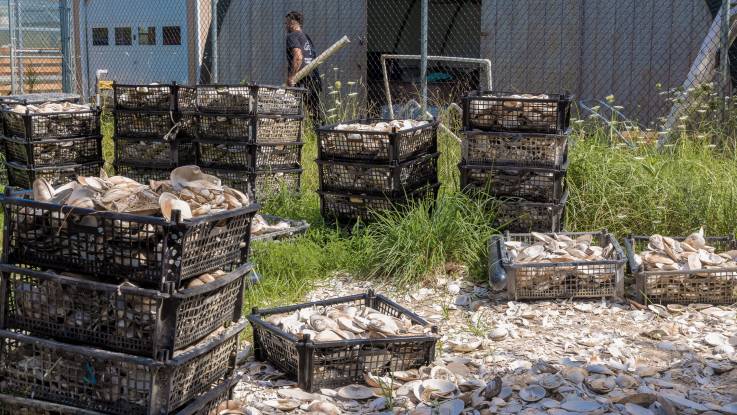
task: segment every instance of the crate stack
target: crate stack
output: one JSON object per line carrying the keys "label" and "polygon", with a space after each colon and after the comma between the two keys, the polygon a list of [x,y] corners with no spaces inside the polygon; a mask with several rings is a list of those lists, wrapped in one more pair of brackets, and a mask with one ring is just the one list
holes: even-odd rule
{"label": "crate stack", "polygon": [[98,175],[103,164],[102,147],[102,138],[100,132],[100,111],[96,109],[62,109],[52,112],[44,112],[33,110],[34,106],[54,104],[64,105],[69,102],[49,97],[48,101],[38,102],[45,97],[41,96],[34,100],[28,95],[29,100],[15,101],[5,100],[0,104],[2,119],[0,134],[5,161],[3,167],[7,173],[7,185],[29,189],[36,178],[45,178],[55,185],[73,180],[79,175]]}
{"label": "crate stack", "polygon": [[[363,222],[371,221],[375,212],[403,206],[410,201],[422,199],[429,196],[436,197],[439,188],[437,164],[439,156],[437,149],[437,121],[426,122],[413,128],[392,128],[391,132],[371,131],[373,125],[393,123],[400,125],[405,122],[377,119],[362,119],[318,128],[318,148],[319,190],[321,213],[324,219],[331,223],[352,224],[359,220]],[[357,125],[366,126],[353,129]]]}
{"label": "crate stack", "polygon": [[173,211],[172,221],[159,217],[100,211],[33,201],[28,195],[8,188],[1,199],[4,213],[4,245],[0,289],[0,406],[15,414],[25,410],[50,410],[68,414],[90,413],[147,415],[173,413],[205,415],[230,394],[235,384],[235,365],[239,337],[247,323],[242,316],[242,298],[253,268],[247,263],[251,223],[259,205],[253,205],[186,220]]}
{"label": "crate stack", "polygon": [[195,92],[196,114],[190,114],[196,121],[188,124],[195,125],[197,164],[209,173],[220,177],[224,184],[251,194],[258,201],[280,192],[299,193],[302,167],[301,168],[302,132],[304,115],[303,104],[305,89],[252,84],[248,85],[198,85]]}
{"label": "crate stack", "polygon": [[462,160],[459,165],[462,189],[467,193],[488,195],[496,200],[496,226],[503,227],[512,232],[557,232],[562,230],[568,194],[565,185],[565,178],[568,165],[567,155],[568,151],[571,96],[547,94],[517,94],[487,91],[471,93],[463,99],[464,109],[464,136]]}
{"label": "crate stack", "polygon": [[115,123],[113,140],[115,148],[114,155],[114,166],[116,173],[147,184],[149,179],[158,180],[168,179],[170,171],[179,166],[195,163],[195,152],[192,138],[178,134],[178,123],[180,116],[176,98],[179,87],[175,84],[130,85],[113,83],[113,99],[114,105],[113,114]]}

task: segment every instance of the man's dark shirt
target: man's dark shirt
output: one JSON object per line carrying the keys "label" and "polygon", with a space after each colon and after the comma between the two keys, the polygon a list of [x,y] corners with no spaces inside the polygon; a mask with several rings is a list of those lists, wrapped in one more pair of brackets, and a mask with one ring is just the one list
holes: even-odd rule
{"label": "man's dark shirt", "polygon": [[303,61],[301,67],[297,69],[302,69],[313,61],[317,56],[314,46],[307,35],[301,31],[295,31],[287,34],[286,40],[287,54],[287,58],[290,75],[293,71],[292,65],[294,56],[293,49],[297,48],[302,50]]}

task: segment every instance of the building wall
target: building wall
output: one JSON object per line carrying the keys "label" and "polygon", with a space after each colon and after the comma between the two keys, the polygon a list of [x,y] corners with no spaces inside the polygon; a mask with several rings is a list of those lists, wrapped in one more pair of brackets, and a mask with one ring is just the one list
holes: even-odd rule
{"label": "building wall", "polygon": [[481,46],[482,56],[492,60],[495,90],[571,92],[580,99],[603,98],[612,94],[628,116],[648,123],[663,115],[669,106],[660,91],[682,84],[706,34],[712,19],[704,0],[516,0],[483,0],[481,20],[482,31]]}

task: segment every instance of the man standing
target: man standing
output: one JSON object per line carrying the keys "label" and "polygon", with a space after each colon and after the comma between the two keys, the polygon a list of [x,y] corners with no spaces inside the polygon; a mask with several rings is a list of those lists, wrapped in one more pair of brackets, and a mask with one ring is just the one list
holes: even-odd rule
{"label": "man standing", "polygon": [[288,70],[287,85],[307,88],[306,103],[307,108],[310,112],[315,125],[321,125],[324,119],[319,96],[322,89],[322,84],[317,68],[297,83],[295,77],[299,70],[310,64],[317,57],[317,53],[309,36],[302,31],[304,17],[301,12],[291,11],[286,15],[286,28],[287,32],[286,43],[288,66]]}

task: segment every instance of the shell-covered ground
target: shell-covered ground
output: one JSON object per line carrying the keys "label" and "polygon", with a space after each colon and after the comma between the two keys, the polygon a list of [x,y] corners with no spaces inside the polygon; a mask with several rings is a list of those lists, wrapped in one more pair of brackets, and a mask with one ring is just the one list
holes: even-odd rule
{"label": "shell-covered ground", "polygon": [[[305,300],[320,300],[343,295],[365,292],[370,288],[393,299],[439,327],[441,336],[434,362],[416,373],[417,380],[392,378],[390,385],[367,392],[366,385],[349,389],[326,389],[310,394],[300,390],[271,366],[250,359],[241,369],[243,380],[236,388],[236,397],[247,405],[245,413],[293,413],[334,414],[338,413],[465,414],[716,414],[737,414],[737,307],[698,305],[680,307],[644,306],[625,300],[564,300],[529,302],[507,301],[505,293],[493,293],[485,286],[464,282],[457,273],[436,278],[434,285],[404,293],[391,286],[381,286],[338,275],[316,287]],[[454,383],[448,391],[432,392],[432,376]]]}

